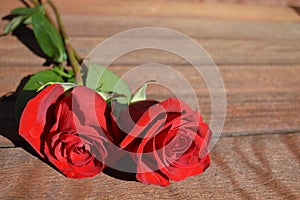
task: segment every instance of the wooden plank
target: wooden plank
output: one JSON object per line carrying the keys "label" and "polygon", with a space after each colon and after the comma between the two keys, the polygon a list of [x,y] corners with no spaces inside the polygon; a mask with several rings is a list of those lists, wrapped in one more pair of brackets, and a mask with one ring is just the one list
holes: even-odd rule
{"label": "wooden plank", "polygon": [[300,1],[298,0],[193,0],[193,1],[209,3],[216,3],[220,2],[225,3],[233,3],[242,4],[249,5],[247,4],[254,5],[263,5],[280,6],[300,6]]}
{"label": "wooden plank", "polygon": [[[73,14],[64,14],[62,17],[65,27],[70,36],[88,36],[107,37],[120,32],[137,27],[148,27],[150,26],[170,28],[184,33],[192,37],[213,38],[238,38],[261,39],[287,39],[294,40],[300,38],[300,34],[299,32],[300,26],[299,22],[292,22],[248,21],[221,19],[210,19],[208,20],[201,17],[166,17],[152,16],[148,17],[134,16],[93,16]],[[0,21],[0,29],[2,30],[7,23],[6,19],[5,20]]]}
{"label": "wooden plank", "polygon": [[200,17],[187,17],[183,18],[173,17],[148,17],[114,16],[108,16],[64,15],[62,16],[65,27],[70,36],[84,36],[107,37],[120,32],[139,27],[161,27],[173,29],[181,32],[191,37],[210,38],[222,38],[255,39],[275,39],[279,40],[283,39],[292,40],[296,40],[300,38],[300,22],[264,22],[232,20],[220,19],[204,19]]}
{"label": "wooden plank", "polygon": [[[63,19],[77,49],[85,55],[97,44],[108,36],[130,28],[145,26],[161,26],[176,29],[196,38],[209,52],[218,63],[227,64],[220,67],[227,93],[227,115],[223,134],[212,153],[212,166],[203,174],[172,185],[166,188],[162,188],[118,180],[103,174],[91,179],[76,180],[68,179],[34,156],[25,141],[17,135],[17,127],[14,118],[14,98],[10,95],[0,100],[0,179],[0,199],[71,199],[75,198],[87,199],[225,199],[297,199],[300,195],[300,153],[299,149],[300,135],[300,104],[299,49],[297,45],[300,39],[299,16],[292,8],[273,6],[257,6],[258,0],[251,1],[224,0],[235,4],[214,4],[198,3],[203,0],[189,1],[176,0],[116,1],[108,1],[88,0],[83,3],[77,0],[61,2],[55,0],[63,14]],[[39,59],[25,48],[13,37],[0,38],[0,97],[15,89],[22,77],[42,69],[43,59]],[[171,65],[189,80],[196,91],[201,110],[207,122],[211,113],[209,94],[204,81],[181,59],[163,52],[147,50],[124,56],[114,63],[113,70],[120,75],[124,74],[134,65],[146,62],[156,62]],[[150,98],[163,99],[171,95],[168,90],[153,84],[148,91]],[[15,7],[17,1],[0,0],[0,15],[2,16]],[[300,0],[266,0],[261,4],[270,5],[294,5]],[[188,104],[192,102],[192,98],[181,90]],[[172,43],[176,43],[175,38],[167,38]],[[1,21],[0,30],[6,24]],[[147,76],[141,74],[142,79],[147,80]],[[28,40],[28,45],[33,45],[32,40]],[[179,88],[183,86],[172,81]],[[243,6],[250,3],[255,6]]]}
{"label": "wooden plank", "polygon": [[[170,18],[150,17],[144,18],[146,17],[114,16],[107,16],[63,15],[62,17],[66,29],[70,36],[79,36],[108,37],[120,32],[139,27],[162,27],[176,30],[188,35],[188,36],[198,38],[227,38],[231,39],[235,38],[240,39],[255,39],[298,40],[300,39],[300,23],[296,22],[267,22],[245,21],[238,21],[218,19],[214,19],[206,20],[208,19],[190,17],[186,18],[180,18],[174,17]],[[0,29],[2,30],[7,23],[7,21],[0,21]],[[27,35],[23,31],[22,35]]]}
{"label": "wooden plank", "polygon": [[[253,40],[249,39],[245,40],[241,39],[201,39],[202,38],[195,40],[202,45],[217,64],[237,65],[238,64],[259,64],[257,65],[266,64],[280,65],[289,64],[300,64],[300,49],[298,40]],[[8,37],[4,38],[0,38],[0,54],[9,56],[2,57],[0,61],[0,65],[5,66],[14,66],[18,65],[23,66],[42,65],[45,60],[37,57],[34,53],[30,52],[20,41],[13,37]],[[135,65],[152,62],[170,65],[187,64],[187,61],[178,56],[167,52],[158,50],[145,49],[126,54],[113,63],[116,65]],[[72,37],[71,40],[74,45],[81,54],[85,56],[95,47],[107,38],[91,37]],[[129,46],[134,42],[141,40],[153,41],[153,43],[159,43],[164,42],[173,45],[175,49],[179,39],[169,38],[135,38],[128,40],[121,40],[114,46],[109,48],[117,48],[121,45]],[[204,59],[197,64],[208,64]],[[194,54],[193,58],[198,58],[199,56]],[[27,40],[27,44],[29,42],[33,40]],[[104,59],[99,56],[99,60]]]}
{"label": "wooden plank", "polygon": [[[240,20],[258,20],[263,21],[267,20],[282,21],[299,21],[300,17],[289,8],[277,7],[243,6],[236,4],[204,4],[196,2],[186,1],[185,2],[179,1],[163,1],[159,0],[155,1],[143,1],[133,0],[128,2],[124,1],[102,1],[92,0],[88,3],[92,6],[88,6],[82,9],[78,0],[77,2],[67,3],[63,3],[56,1],[59,6],[60,10],[66,10],[66,12],[80,14],[82,13],[106,15],[146,16],[176,16],[185,17],[189,16],[198,17],[216,18]],[[118,7],[123,9],[115,9]]]}
{"label": "wooden plank", "polygon": [[264,136],[232,137],[220,138],[217,144],[213,149],[211,159],[212,160],[211,167],[204,173],[195,177],[191,177],[181,182],[172,182],[171,186],[162,188],[157,186],[145,185],[134,182],[127,182],[113,178],[104,174],[101,174],[93,178],[77,180],[66,178],[58,172],[34,156],[20,148],[6,149],[0,149],[0,175],[1,179],[0,186],[0,195],[1,199],[25,199],[29,198],[38,199],[71,199],[75,198],[84,199],[180,199],[193,199],[297,199],[300,195],[300,185],[299,181],[300,177],[300,153],[298,145],[300,141],[300,133],[297,134],[271,135]]}
{"label": "wooden plank", "polygon": [[[208,39],[194,38],[210,55],[216,64],[228,64],[226,65],[235,64],[272,64],[276,65],[285,64],[295,64],[300,63],[300,48],[297,41],[287,40],[260,40],[228,39]],[[179,64],[187,64],[186,60],[164,51],[145,49],[126,54],[114,62],[115,65],[136,65],[146,63],[156,63],[176,65]],[[75,46],[81,54],[85,55],[103,40],[99,38],[79,38],[75,37],[71,39]],[[153,40],[153,43],[173,44],[175,49],[179,39],[167,38],[142,38],[141,40],[146,40],[150,41]],[[114,48],[117,48],[122,45],[129,45],[140,40],[139,39],[134,38],[131,40],[119,41]],[[201,60],[198,64],[208,64],[205,60]],[[194,58],[198,58],[200,56],[195,54]],[[102,59],[100,56],[99,58],[100,62]]]}
{"label": "wooden plank", "polygon": [[[300,66],[219,66],[226,90],[227,96],[227,112],[225,124],[222,134],[226,135],[239,134],[263,134],[269,132],[292,132],[300,130],[300,116],[299,112],[300,108],[300,77],[296,75],[300,73]],[[11,98],[0,102],[0,135],[4,135],[0,139],[0,146],[13,146],[12,142],[17,145],[22,142],[21,138],[17,136],[17,129],[14,117],[14,102]],[[174,66],[174,68],[188,80],[195,91],[197,95],[200,108],[206,122],[209,122],[211,113],[211,105],[209,93],[204,81],[191,66]],[[1,87],[0,94],[2,96],[9,92],[15,91],[21,79],[27,75],[43,69],[42,67],[6,67],[2,66],[0,74],[0,83]],[[162,100],[174,95],[168,90],[157,85],[151,85],[148,90],[148,98]],[[178,88],[185,101],[192,106],[194,99],[182,89],[182,84],[178,83],[169,76],[172,86]],[[131,66],[115,66],[110,68],[120,76],[134,67]],[[140,79],[145,80],[154,79],[145,74],[140,74]]]}
{"label": "wooden plank", "polygon": [[[300,1],[298,0],[176,0],[176,2],[182,2],[182,3],[190,1],[195,3],[198,2],[208,4],[233,4],[244,5],[249,6],[247,5],[264,6],[277,6],[296,7],[300,7]],[[22,4],[17,0],[11,1],[7,0],[3,0],[1,1],[2,5],[0,9],[1,10],[10,10],[16,7],[17,6],[22,6]],[[166,3],[174,3],[174,0],[160,0]],[[90,2],[88,0],[85,6],[88,6]],[[96,2],[103,2],[103,0],[100,0]],[[127,0],[128,3],[133,3],[129,1],[131,0]]]}
{"label": "wooden plank", "polygon": [[[177,30],[191,37],[212,38],[216,38],[263,39],[300,39],[300,34],[299,32],[300,26],[298,22],[265,22],[239,21],[212,19],[208,20],[200,18],[169,18],[149,17],[145,18],[143,17],[103,16],[65,15],[62,16],[64,24],[68,34],[71,36],[79,36],[108,37],[127,30],[139,27],[162,27]],[[4,27],[8,22],[3,20],[4,21],[0,21],[0,30],[2,31]],[[114,27],[110,25],[114,23]],[[26,35],[26,32],[21,34]]]}
{"label": "wooden plank", "polygon": [[[79,0],[62,2],[58,0],[55,0],[55,2],[61,12],[66,14],[87,15],[99,15],[122,16],[140,16],[147,17],[151,16],[168,17],[191,17],[214,18],[224,19],[241,20],[275,21],[299,21],[300,18],[293,9],[286,7],[265,6],[249,5],[245,6],[240,4],[228,4],[220,3],[207,4],[195,1],[170,1],[158,0],[152,1],[148,0],[144,1],[132,0],[128,1],[106,0],[98,1],[100,0],[88,0],[83,3]],[[3,1],[1,6],[0,13],[5,14],[21,3],[16,1],[2,0]]]}

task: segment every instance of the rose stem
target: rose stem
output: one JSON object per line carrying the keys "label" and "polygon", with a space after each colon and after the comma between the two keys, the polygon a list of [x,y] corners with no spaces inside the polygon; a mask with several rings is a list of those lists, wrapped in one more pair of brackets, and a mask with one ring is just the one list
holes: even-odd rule
{"label": "rose stem", "polygon": [[[68,36],[62,23],[62,21],[59,13],[56,7],[52,1],[50,0],[48,0],[49,5],[50,5],[54,12],[56,17],[60,33],[62,34],[64,40],[65,46],[68,56],[70,63],[73,69],[77,84],[78,85],[83,85],[82,77],[80,74],[80,64],[82,61],[82,59],[78,54],[71,44]],[[48,17],[49,19],[49,16]]]}
{"label": "rose stem", "polygon": [[[64,40],[65,46],[67,52],[68,58],[74,72],[75,77],[76,79],[77,85],[83,85],[82,77],[80,74],[80,68],[79,63],[80,65],[83,61],[83,60],[78,53],[72,46],[70,42],[67,34],[62,23],[62,21],[59,13],[56,7],[52,1],[50,0],[48,0],[48,2],[55,14],[59,28],[60,33],[61,33]],[[40,0],[29,0],[36,6],[42,4],[42,1]],[[46,10],[46,16],[52,24],[56,27],[56,25]]]}

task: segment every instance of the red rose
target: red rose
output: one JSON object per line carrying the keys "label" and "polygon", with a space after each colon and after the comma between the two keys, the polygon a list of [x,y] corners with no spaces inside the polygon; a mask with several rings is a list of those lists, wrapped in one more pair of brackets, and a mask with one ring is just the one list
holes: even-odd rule
{"label": "red rose", "polygon": [[39,153],[39,155],[51,163],[67,177],[78,178],[91,177],[101,172],[104,167],[103,161],[107,155],[105,145],[107,144],[106,133],[106,121],[105,117],[106,103],[96,92],[83,86],[79,86],[65,92],[63,87],[57,83],[47,87],[43,90],[35,97],[28,102],[21,116],[19,131],[20,135],[27,140],[30,145]]}
{"label": "red rose", "polygon": [[132,104],[120,114],[118,122],[119,127],[123,130],[118,133],[114,132],[114,136],[120,147],[135,154],[130,153],[136,162],[137,172],[136,177],[138,181],[148,184],[155,184],[163,186],[169,185],[171,180],[179,181],[191,176],[202,173],[210,164],[210,157],[208,153],[208,146],[211,136],[211,132],[207,124],[203,123],[201,115],[197,111],[193,111],[188,105],[177,99],[171,98],[159,103],[155,101],[141,101]]}

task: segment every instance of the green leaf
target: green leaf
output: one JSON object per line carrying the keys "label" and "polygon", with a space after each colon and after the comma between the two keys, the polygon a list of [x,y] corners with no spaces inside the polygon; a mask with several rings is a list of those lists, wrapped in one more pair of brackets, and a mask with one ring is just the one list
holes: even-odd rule
{"label": "green leaf", "polygon": [[72,77],[67,79],[66,81],[70,83],[75,83],[76,81],[74,76]]}
{"label": "green leaf", "polygon": [[63,82],[63,79],[52,70],[48,69],[49,70],[40,71],[30,77],[23,89],[18,96],[16,102],[15,110],[16,114],[16,118],[18,122],[24,109],[28,101],[32,98],[36,96],[37,92],[38,89],[42,86],[50,82]]}
{"label": "green leaf", "polygon": [[29,15],[36,11],[38,8],[39,10],[39,7],[31,8],[24,7],[21,7],[17,8],[11,11],[10,14],[11,15]]}
{"label": "green leaf", "polygon": [[41,48],[46,55],[53,59],[54,62],[60,63],[66,60],[67,58],[64,45],[63,40],[60,34],[50,21],[48,20],[43,12],[43,9],[40,9],[35,12],[31,15],[32,21],[33,31],[36,38]]}
{"label": "green leaf", "polygon": [[33,8],[20,7],[15,9],[10,12],[10,15],[18,15],[14,17],[13,18],[6,26],[5,25],[4,31],[0,36],[3,36],[8,34],[16,29],[22,24],[29,24],[32,22],[31,19],[31,15],[35,12],[39,10],[42,12],[44,12],[43,6],[41,4],[40,6]]}
{"label": "green leaf", "polygon": [[29,17],[22,23],[27,24],[32,24],[32,20],[31,16]]}
{"label": "green leaf", "polygon": [[85,85],[90,88],[95,90],[101,93],[101,92],[112,93],[116,94],[120,96],[123,96],[125,98],[118,98],[119,100],[122,99],[123,103],[129,103],[132,94],[131,91],[128,86],[121,78],[111,71],[105,68],[94,63],[90,62],[88,66],[88,70],[87,77],[85,81]]}
{"label": "green leaf", "polygon": [[157,82],[153,80],[148,80],[150,81],[145,82],[143,86],[141,86],[134,96],[132,98],[130,102],[133,103],[139,101],[146,100],[146,90],[149,83]]}
{"label": "green leaf", "polygon": [[3,32],[0,36],[3,36],[8,34],[12,32],[20,26],[24,20],[24,16],[17,16],[19,17],[14,17],[5,27]]}

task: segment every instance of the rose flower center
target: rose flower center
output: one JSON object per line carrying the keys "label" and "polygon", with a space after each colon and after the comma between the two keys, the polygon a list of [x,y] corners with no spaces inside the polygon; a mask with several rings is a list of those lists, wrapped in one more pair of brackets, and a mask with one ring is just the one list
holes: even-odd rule
{"label": "rose flower center", "polygon": [[172,140],[166,147],[165,154],[167,158],[167,159],[170,164],[174,162],[178,159],[188,150],[191,145],[192,141],[192,139],[188,133],[187,135],[185,131],[180,131]]}

